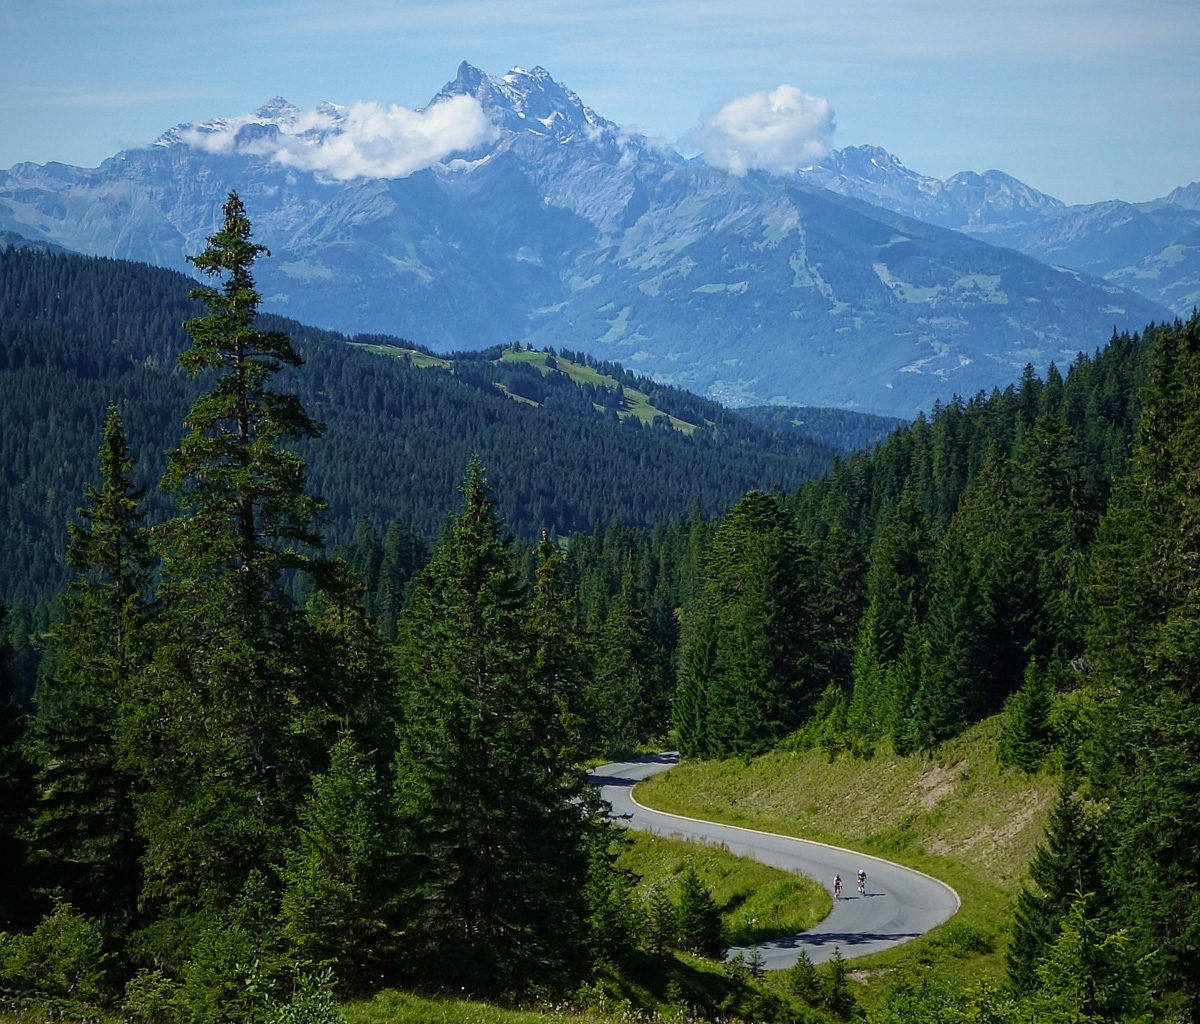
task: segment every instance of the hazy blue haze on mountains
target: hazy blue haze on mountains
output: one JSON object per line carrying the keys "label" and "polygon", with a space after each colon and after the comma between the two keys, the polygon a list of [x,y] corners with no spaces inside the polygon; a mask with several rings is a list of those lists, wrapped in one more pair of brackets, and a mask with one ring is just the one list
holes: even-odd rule
{"label": "hazy blue haze on mountains", "polygon": [[944,181],[919,174],[905,167],[895,156],[877,147],[851,147],[831,153],[821,164],[798,172],[799,179],[931,223],[964,232],[991,244],[1013,248],[1048,264],[1067,267],[1130,289],[1184,317],[1200,303],[1200,181],[1178,188],[1159,200],[1141,203],[1114,201],[1069,207],[1000,171],[960,173]]}
{"label": "hazy blue haze on mountains", "polygon": [[[76,249],[185,269],[184,254],[199,251],[227,190],[238,188],[254,220],[257,238],[274,252],[258,277],[266,309],[345,332],[389,332],[440,349],[480,348],[514,340],[579,350],[729,403],[837,406],[908,417],[953,393],[969,394],[1013,381],[1026,363],[1065,363],[1116,327],[1137,329],[1170,313],[1165,304],[806,183],[755,171],[740,178],[693,161],[606,121],[541,69],[493,78],[466,64],[435,99],[474,96],[496,129],[494,140],[404,178],[335,181],[276,162],[270,152],[298,111],[275,99],[221,147],[188,144],[201,136],[215,140],[229,125],[173,129],[152,146],[122,152],[93,170],[26,163],[0,173],[0,227]],[[1007,178],[1012,215],[1035,224],[1056,203]],[[995,181],[965,180],[942,190],[961,204],[995,193]]]}

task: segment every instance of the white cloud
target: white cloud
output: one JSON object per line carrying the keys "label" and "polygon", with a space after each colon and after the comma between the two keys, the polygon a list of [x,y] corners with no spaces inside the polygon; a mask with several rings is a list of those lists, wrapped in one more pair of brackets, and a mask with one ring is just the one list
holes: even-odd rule
{"label": "white cloud", "polygon": [[753,93],[731,101],[709,116],[686,140],[698,148],[709,163],[740,175],[753,168],[785,173],[810,164],[825,155],[835,126],[835,114],[826,99],[807,94],[793,86],[785,84],[770,92]]}
{"label": "white cloud", "polygon": [[283,166],[311,172],[327,179],[342,181],[358,178],[402,178],[493,139],[497,132],[474,97],[454,96],[417,111],[395,105],[384,107],[374,102],[359,102],[343,107],[327,104],[270,121],[279,131],[255,130],[250,126],[268,123],[256,115],[246,115],[200,128],[188,128],[180,134],[182,141],[207,151],[226,154],[234,152],[265,157]]}

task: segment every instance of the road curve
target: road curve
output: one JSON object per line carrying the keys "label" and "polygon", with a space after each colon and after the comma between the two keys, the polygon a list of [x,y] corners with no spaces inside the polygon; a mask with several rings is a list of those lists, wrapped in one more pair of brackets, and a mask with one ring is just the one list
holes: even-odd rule
{"label": "road curve", "polygon": [[[842,899],[836,901],[830,914],[814,929],[757,946],[766,969],[790,968],[803,948],[814,963],[829,960],[836,947],[846,959],[886,949],[920,935],[949,919],[958,910],[959,898],[953,889],[932,877],[885,860],[810,841],[664,813],[642,806],[633,797],[634,783],[678,764],[678,754],[671,752],[598,767],[589,773],[589,780],[611,806],[611,816],[616,822],[663,836],[722,846],[734,853],[783,870],[804,873],[832,891],[833,876],[839,873],[844,883]],[[867,871],[866,897],[858,897],[854,878],[860,867]],[[749,956],[750,949],[732,949],[729,956],[742,952]]]}

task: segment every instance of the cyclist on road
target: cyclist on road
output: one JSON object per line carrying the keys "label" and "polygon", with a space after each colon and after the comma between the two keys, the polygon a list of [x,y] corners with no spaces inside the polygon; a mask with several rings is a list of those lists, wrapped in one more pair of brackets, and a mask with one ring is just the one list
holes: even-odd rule
{"label": "cyclist on road", "polygon": [[840,875],[835,875],[833,883],[833,892],[836,900],[841,898],[842,882]]}
{"label": "cyclist on road", "polygon": [[860,869],[857,874],[857,883],[858,891],[860,896],[865,896],[866,892],[866,873],[864,869]]}

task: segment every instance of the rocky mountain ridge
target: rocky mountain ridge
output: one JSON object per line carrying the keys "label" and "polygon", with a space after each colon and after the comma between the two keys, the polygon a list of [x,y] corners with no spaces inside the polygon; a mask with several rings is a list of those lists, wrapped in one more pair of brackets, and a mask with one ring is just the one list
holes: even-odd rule
{"label": "rocky mountain ridge", "polygon": [[[1138,329],[1170,311],[1134,293],[805,182],[758,172],[738,176],[709,167],[608,122],[540,68],[493,77],[465,63],[422,113],[435,132],[408,111],[359,111],[330,104],[304,112],[277,98],[249,116],[176,127],[147,147],[123,151],[94,169],[25,163],[0,174],[0,228],[81,251],[186,269],[185,254],[200,251],[229,189],[239,190],[253,218],[257,239],[274,252],[258,277],[265,308],[338,331],[394,333],[442,350],[479,348],[521,340],[541,348],[568,347],[732,404],[830,405],[908,417],[940,400],[1009,383],[1026,363],[1070,362],[1077,351],[1103,343],[1114,327]],[[389,150],[378,125],[403,137],[403,146]],[[1041,202],[1031,190],[1014,204],[1024,210]],[[968,182],[941,191],[959,197],[971,194]]]}
{"label": "rocky mountain ridge", "polygon": [[798,179],[940,226],[958,230],[995,245],[1013,248],[1038,260],[1097,277],[1130,289],[1184,317],[1200,302],[1200,181],[1174,189],[1167,197],[1141,203],[1116,201],[1069,206],[1000,171],[962,172],[943,180],[915,173],[893,155],[877,147],[862,146],[836,150],[819,164],[797,172]]}

